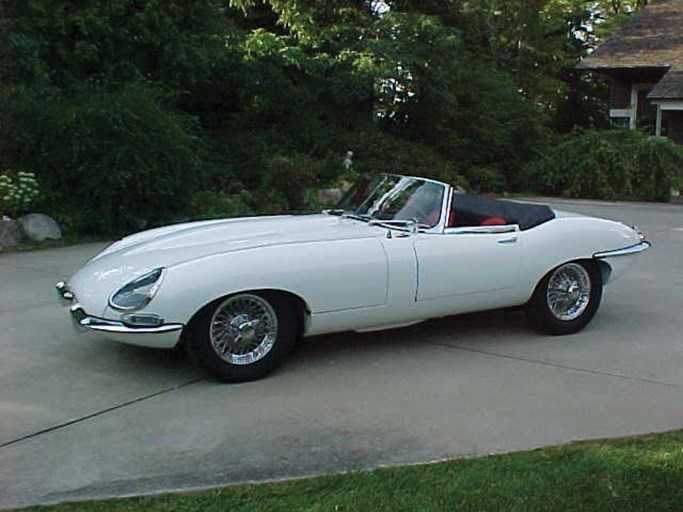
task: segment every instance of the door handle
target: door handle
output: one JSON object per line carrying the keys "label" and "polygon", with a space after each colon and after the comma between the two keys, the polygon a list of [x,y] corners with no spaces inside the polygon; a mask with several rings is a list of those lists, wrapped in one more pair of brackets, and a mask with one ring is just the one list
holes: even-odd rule
{"label": "door handle", "polygon": [[498,240],[497,243],[500,244],[509,244],[516,243],[518,239],[517,238],[516,236],[514,237]]}

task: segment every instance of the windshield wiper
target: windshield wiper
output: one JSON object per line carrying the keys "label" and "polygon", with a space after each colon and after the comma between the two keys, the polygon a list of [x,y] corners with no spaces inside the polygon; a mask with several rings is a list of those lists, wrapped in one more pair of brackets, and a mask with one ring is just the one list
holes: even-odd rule
{"label": "windshield wiper", "polygon": [[363,214],[358,214],[351,212],[349,212],[343,209],[324,209],[323,213],[336,216],[340,216],[343,218],[349,218],[354,220],[358,220],[366,222],[373,220],[371,216]]}
{"label": "windshield wiper", "polygon": [[348,212],[344,212],[341,216],[343,217],[341,218],[348,218],[361,221],[368,222],[373,219],[372,218],[372,217],[368,215],[352,213]]}

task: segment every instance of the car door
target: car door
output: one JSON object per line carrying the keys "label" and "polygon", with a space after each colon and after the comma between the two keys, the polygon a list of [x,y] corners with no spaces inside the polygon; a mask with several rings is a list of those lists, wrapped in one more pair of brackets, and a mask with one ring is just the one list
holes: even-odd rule
{"label": "car door", "polygon": [[493,294],[501,295],[502,291],[514,288],[519,278],[523,259],[523,234],[516,225],[449,228],[442,233],[419,233],[415,235],[414,244],[418,266],[418,281],[416,297],[417,302],[445,298],[461,298],[466,302],[467,296]]}

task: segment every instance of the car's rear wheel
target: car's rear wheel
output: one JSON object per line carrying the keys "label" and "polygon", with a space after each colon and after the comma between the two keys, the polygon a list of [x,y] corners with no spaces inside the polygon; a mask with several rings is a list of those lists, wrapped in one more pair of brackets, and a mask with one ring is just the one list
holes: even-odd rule
{"label": "car's rear wheel", "polygon": [[293,303],[284,296],[270,292],[250,292],[236,294],[213,302],[197,313],[188,326],[186,343],[188,351],[197,363],[221,380],[235,382],[249,381],[264,377],[280,363],[290,351],[297,335],[298,327],[297,309]]}
{"label": "car's rear wheel", "polygon": [[528,319],[541,332],[553,335],[563,335],[576,333],[585,327],[591,320],[595,314],[601,301],[603,284],[599,269],[593,261],[573,261],[559,266],[552,270],[540,281],[525,308]]}

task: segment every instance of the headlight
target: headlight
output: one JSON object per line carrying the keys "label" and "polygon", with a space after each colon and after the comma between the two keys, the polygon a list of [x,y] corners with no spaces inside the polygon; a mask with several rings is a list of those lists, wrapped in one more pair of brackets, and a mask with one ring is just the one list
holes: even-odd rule
{"label": "headlight", "polygon": [[160,287],[164,273],[165,268],[157,268],[148,273],[141,276],[123,286],[110,297],[109,304],[111,307],[119,310],[130,311],[141,309],[150,302]]}

